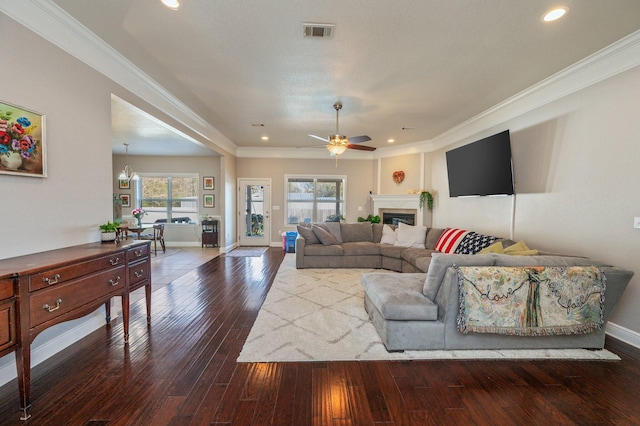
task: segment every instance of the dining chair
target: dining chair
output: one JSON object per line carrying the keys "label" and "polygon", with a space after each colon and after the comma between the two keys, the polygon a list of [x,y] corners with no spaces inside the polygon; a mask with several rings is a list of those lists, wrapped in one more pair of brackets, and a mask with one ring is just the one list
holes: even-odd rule
{"label": "dining chair", "polygon": [[152,240],[154,243],[154,255],[157,255],[157,244],[159,243],[164,254],[166,252],[166,248],[164,238],[164,224],[154,224],[153,227],[153,234],[144,234],[140,236],[140,240]]}

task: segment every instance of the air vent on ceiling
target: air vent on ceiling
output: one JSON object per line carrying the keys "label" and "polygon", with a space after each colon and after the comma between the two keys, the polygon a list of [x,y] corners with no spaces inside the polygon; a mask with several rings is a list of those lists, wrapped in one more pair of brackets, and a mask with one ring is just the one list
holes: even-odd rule
{"label": "air vent on ceiling", "polygon": [[333,34],[335,25],[333,24],[309,23],[303,23],[304,33],[304,37],[315,38],[331,38]]}

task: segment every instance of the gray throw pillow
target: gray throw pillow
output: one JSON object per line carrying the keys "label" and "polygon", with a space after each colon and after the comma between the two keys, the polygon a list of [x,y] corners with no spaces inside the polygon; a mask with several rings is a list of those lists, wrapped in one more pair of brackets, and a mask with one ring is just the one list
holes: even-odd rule
{"label": "gray throw pillow", "polygon": [[341,223],[341,233],[343,242],[373,242],[373,231],[372,224],[368,222],[364,222],[360,223]]}
{"label": "gray throw pillow", "polygon": [[495,263],[495,258],[490,254],[475,255],[449,254],[436,252],[431,254],[431,259],[424,284],[423,293],[427,298],[435,302],[436,297],[445,275],[448,268],[454,265],[461,266],[493,266]]}
{"label": "gray throw pillow", "polygon": [[341,235],[341,226],[340,222],[325,222],[321,224],[316,225],[318,226],[325,229],[331,233],[336,239],[338,241],[338,245],[343,243]]}
{"label": "gray throw pillow", "polygon": [[317,225],[312,225],[311,228],[312,231],[320,242],[324,245],[340,245],[339,241],[327,230]]}
{"label": "gray throw pillow", "polygon": [[298,233],[305,239],[305,245],[319,244],[320,242],[312,230],[311,227],[300,225],[298,225],[297,228]]}

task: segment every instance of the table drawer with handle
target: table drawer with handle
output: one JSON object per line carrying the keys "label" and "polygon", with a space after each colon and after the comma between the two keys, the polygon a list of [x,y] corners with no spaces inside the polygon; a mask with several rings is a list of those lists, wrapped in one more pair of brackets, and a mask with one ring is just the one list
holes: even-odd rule
{"label": "table drawer with handle", "polygon": [[124,265],[118,268],[97,273],[43,290],[31,295],[30,300],[30,314],[31,328],[56,318],[75,309],[86,305],[90,302],[124,287],[126,278]]}
{"label": "table drawer with handle", "polygon": [[140,284],[150,278],[150,265],[148,261],[143,261],[134,263],[129,266],[129,284],[130,292],[138,288],[138,284]]}
{"label": "table drawer with handle", "polygon": [[150,244],[141,244],[127,250],[127,258],[129,262],[134,261],[145,258],[149,256],[149,248]]}
{"label": "table drawer with handle", "polygon": [[96,271],[120,266],[125,264],[125,252],[120,252],[79,263],[63,267],[48,270],[44,272],[32,275],[29,279],[29,289],[31,292],[75,279]]}

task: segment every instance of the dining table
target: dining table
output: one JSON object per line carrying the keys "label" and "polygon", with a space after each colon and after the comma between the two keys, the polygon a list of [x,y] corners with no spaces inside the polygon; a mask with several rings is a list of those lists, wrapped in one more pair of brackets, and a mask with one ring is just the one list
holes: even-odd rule
{"label": "dining table", "polygon": [[125,239],[128,238],[128,232],[131,232],[137,234],[137,239],[139,240],[142,233],[143,232],[151,227],[153,225],[148,225],[148,226],[143,224],[142,226],[120,226],[118,229],[125,234]]}

